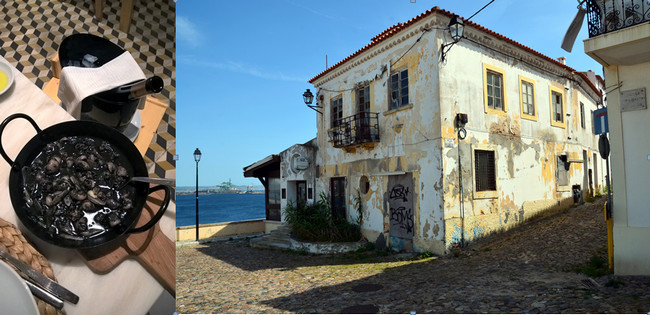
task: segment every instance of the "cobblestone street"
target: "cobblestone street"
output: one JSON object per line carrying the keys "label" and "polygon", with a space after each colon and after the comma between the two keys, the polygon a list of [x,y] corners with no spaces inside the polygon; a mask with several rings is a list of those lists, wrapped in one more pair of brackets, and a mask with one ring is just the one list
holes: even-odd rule
{"label": "cobblestone street", "polygon": [[640,277],[605,275],[591,277],[576,271],[598,266],[599,261],[607,263],[605,223],[603,219],[603,198],[500,234],[443,257],[412,257],[374,250],[343,255],[317,256],[287,251],[250,248],[246,239],[177,246],[177,309],[179,313],[407,313],[412,311],[422,313],[650,313],[650,277]]}

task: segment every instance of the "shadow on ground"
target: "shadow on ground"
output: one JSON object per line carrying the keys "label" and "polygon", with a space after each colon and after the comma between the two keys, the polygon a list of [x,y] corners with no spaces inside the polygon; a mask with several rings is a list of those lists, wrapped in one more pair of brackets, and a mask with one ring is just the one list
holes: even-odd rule
{"label": "shadow on ground", "polygon": [[[602,220],[602,200],[592,204],[583,205],[502,234],[447,256],[400,262],[399,256],[391,255],[376,257],[376,251],[367,252],[367,258],[356,254],[337,256],[314,256],[285,251],[250,248],[246,241],[229,241],[198,245],[194,248],[181,249],[187,256],[179,266],[179,310],[190,312],[239,313],[408,313],[412,311],[424,313],[646,313],[650,308],[650,277],[616,277],[612,275],[598,275],[591,278],[578,272],[595,257],[599,261],[606,260],[606,230]],[[208,266],[213,264],[220,267],[201,272],[195,262]],[[227,286],[209,284],[226,282]],[[204,305],[198,302],[207,299],[211,299]]]}
{"label": "shadow on ground", "polygon": [[520,313],[646,313],[650,308],[650,277],[616,277],[602,273],[591,278],[580,272],[596,258],[605,259],[606,232],[603,223],[593,219],[600,218],[601,201],[582,206],[503,234],[477,245],[442,258],[389,268],[376,275],[336,285],[318,286],[313,289],[260,302],[270,307],[293,313],[410,313],[459,313],[511,312]]}
{"label": "shadow on ground", "polygon": [[334,255],[315,255],[289,250],[251,248],[248,240],[233,240],[231,241],[223,241],[203,244],[198,246],[196,250],[215,259],[217,259],[247,271],[254,271],[268,269],[292,270],[300,267],[319,266],[338,265],[367,264],[383,262],[397,261],[411,258],[417,254],[400,255],[386,251],[382,251],[364,248],[356,252]]}

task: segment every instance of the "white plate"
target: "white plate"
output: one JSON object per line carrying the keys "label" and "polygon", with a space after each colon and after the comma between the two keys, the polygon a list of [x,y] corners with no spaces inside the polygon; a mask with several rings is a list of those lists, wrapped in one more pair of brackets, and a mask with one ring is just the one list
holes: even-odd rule
{"label": "white plate", "polygon": [[2,287],[2,292],[0,295],[0,312],[3,314],[24,314],[29,315],[31,314],[38,315],[39,313],[37,306],[31,292],[20,276],[9,266],[4,261],[0,261],[0,283]]}
{"label": "white plate", "polygon": [[0,95],[4,94],[11,86],[12,85],[14,80],[14,76],[13,67],[7,63],[3,61],[0,61],[0,72],[3,72],[7,77],[7,84],[0,91]]}

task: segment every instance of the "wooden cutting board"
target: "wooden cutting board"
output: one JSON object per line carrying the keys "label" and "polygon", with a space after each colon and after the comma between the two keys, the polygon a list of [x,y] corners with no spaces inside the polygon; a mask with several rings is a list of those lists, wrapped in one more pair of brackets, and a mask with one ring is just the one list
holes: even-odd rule
{"label": "wooden cutting board", "polygon": [[[131,234],[124,239],[107,247],[104,246],[98,249],[79,250],[89,268],[98,274],[105,274],[111,271],[126,259],[135,259],[173,296],[175,296],[175,245],[160,229],[158,224],[144,233]],[[164,191],[157,191],[150,194],[141,214],[136,227],[144,225],[159,209],[164,197]]]}

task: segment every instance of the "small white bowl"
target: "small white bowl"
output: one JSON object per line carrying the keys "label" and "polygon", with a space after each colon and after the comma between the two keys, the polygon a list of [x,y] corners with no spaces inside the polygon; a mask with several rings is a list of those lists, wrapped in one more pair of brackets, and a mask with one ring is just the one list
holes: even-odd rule
{"label": "small white bowl", "polygon": [[0,95],[4,94],[11,86],[13,84],[14,80],[14,76],[13,67],[5,61],[4,60],[0,60],[0,71],[7,75],[7,84],[0,91]]}

